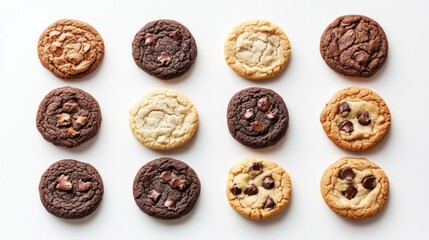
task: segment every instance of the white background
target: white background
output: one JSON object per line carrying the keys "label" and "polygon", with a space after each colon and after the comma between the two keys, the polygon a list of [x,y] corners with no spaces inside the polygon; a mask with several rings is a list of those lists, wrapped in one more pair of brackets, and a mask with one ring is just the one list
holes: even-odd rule
{"label": "white background", "polygon": [[[427,233],[429,207],[427,143],[429,114],[427,93],[429,85],[428,56],[429,1],[424,0],[415,1],[367,0],[306,0],[256,1],[252,0],[174,1],[91,1],[85,0],[63,1],[56,0],[46,1],[1,0],[0,5],[0,226],[0,239],[260,239],[422,239]],[[357,153],[342,151],[327,139],[319,121],[319,116],[325,104],[337,90],[350,86],[366,87],[378,92],[390,107],[392,118],[392,128],[383,142],[373,150]],[[388,204],[379,216],[368,220],[351,222],[335,215],[325,204],[320,194],[319,183],[324,170],[337,159],[346,156],[363,156],[380,165],[389,176],[391,187]],[[319,39],[326,26],[339,16],[352,13],[366,15],[378,21],[385,31],[389,41],[389,54],[386,65],[369,80],[347,78],[333,72],[319,56]],[[128,126],[128,110],[146,92],[159,87],[172,88],[183,92],[193,101],[199,111],[200,121],[199,130],[192,141],[178,150],[165,152],[151,151],[136,141]],[[196,170],[202,183],[202,193],[193,212],[180,220],[164,221],[152,218],[140,211],[133,200],[132,185],[135,174],[144,163],[163,155],[183,160]],[[229,206],[225,193],[226,180],[230,167],[249,156],[261,157],[275,161],[289,172],[293,185],[292,202],[283,213],[267,221],[257,222],[243,218]],[[246,20],[258,18],[269,20],[281,27],[289,37],[292,47],[292,56],[286,71],[274,80],[259,82],[248,81],[233,73],[224,61],[223,44],[226,37],[236,25]],[[37,40],[43,30],[61,17],[83,20],[95,27],[104,39],[106,51],[101,65],[95,73],[82,80],[65,81],[55,77],[41,65],[37,56]],[[99,134],[91,141],[75,149],[63,149],[45,141],[37,130],[35,123],[37,107],[44,96],[51,90],[66,85],[82,88],[93,95],[102,106],[103,120]],[[90,163],[98,169],[105,182],[105,194],[101,205],[92,216],[79,220],[63,220],[50,215],[42,206],[38,193],[39,176],[54,162],[65,158],[72,158]],[[230,97],[239,90],[252,86],[271,88],[284,98],[290,113],[290,125],[285,138],[275,146],[261,150],[250,149],[236,142],[228,133],[226,122],[226,109]],[[136,32],[147,22],[162,18],[174,19],[188,27],[197,41],[198,57],[190,72],[178,80],[164,81],[151,77],[136,66],[131,55],[131,43]]]}

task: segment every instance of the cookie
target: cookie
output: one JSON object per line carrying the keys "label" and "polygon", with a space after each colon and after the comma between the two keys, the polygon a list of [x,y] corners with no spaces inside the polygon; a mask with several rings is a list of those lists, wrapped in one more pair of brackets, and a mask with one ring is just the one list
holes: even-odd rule
{"label": "cookie", "polygon": [[359,220],[371,217],[377,215],[383,208],[386,204],[388,198],[389,188],[389,182],[388,178],[384,172],[379,166],[364,158],[356,158],[346,157],[338,160],[325,171],[321,180],[320,186],[322,197],[331,210],[340,216],[344,217],[351,220]]}
{"label": "cookie", "polygon": [[225,42],[224,49],[225,61],[235,72],[244,78],[251,80],[265,80],[276,76],[282,72],[290,59],[291,49],[290,43],[287,36],[279,27],[272,23],[264,20],[249,20],[239,25],[230,33]]}
{"label": "cookie", "polygon": [[143,70],[149,74],[161,79],[166,80],[179,77],[186,73],[194,63],[197,56],[197,47],[196,42],[190,31],[180,23],[172,20],[163,19],[147,23],[143,28],[138,31],[132,43],[132,53],[135,63]]}
{"label": "cookie", "polygon": [[240,163],[232,167],[229,173],[226,192],[228,200],[232,208],[245,217],[255,220],[262,220],[273,216],[281,212],[288,204],[291,197],[292,187],[290,178],[288,174],[282,167],[271,161],[263,159],[253,158],[248,158]]}
{"label": "cookie", "polygon": [[66,79],[73,79],[85,77],[97,69],[104,55],[104,42],[100,35],[93,27],[86,23],[80,21],[69,19],[61,19],[49,26],[41,35],[38,42],[38,55],[42,65],[59,78]]}
{"label": "cookie", "polygon": [[263,148],[274,145],[285,136],[288,127],[289,117],[288,110],[285,103],[280,95],[270,89],[255,87],[251,87],[242,90],[236,93],[231,99],[228,105],[227,116],[227,123],[230,134],[239,142],[249,147],[256,148]]}
{"label": "cookie", "polygon": [[377,93],[365,88],[350,87],[338,91],[327,104],[320,116],[320,121],[325,132],[329,139],[340,148],[350,151],[361,151],[370,149],[374,147],[384,139],[390,128],[391,121],[391,117],[389,109],[383,99]]}
{"label": "cookie", "polygon": [[388,41],[383,29],[377,22],[370,18],[360,15],[345,15],[338,18],[328,26],[322,35],[320,41],[320,52],[322,57],[329,67],[335,71],[345,76],[369,78],[381,68],[387,59],[388,51]]}
{"label": "cookie", "polygon": [[52,164],[42,175],[39,186],[39,193],[42,204],[48,212],[58,217],[68,219],[73,219],[82,218],[91,214],[96,210],[102,200],[104,189],[102,178],[96,169],[90,164],[70,159],[64,159]]}
{"label": "cookie", "polygon": [[194,170],[184,162],[171,158],[163,157],[151,161],[145,164],[138,172],[134,180],[133,187],[133,193],[135,201],[138,206],[142,211],[151,216],[156,218],[170,220],[182,217],[189,213],[194,207],[199,197],[201,185],[198,177]]}
{"label": "cookie", "polygon": [[55,89],[48,93],[40,103],[37,113],[36,124],[37,128],[44,138],[46,140],[58,146],[70,148],[74,148],[91,139],[98,133],[102,120],[101,111],[98,103],[94,97],[81,89],[67,86]]}
{"label": "cookie", "polygon": [[154,150],[170,150],[180,147],[189,141],[194,135],[197,129],[199,120],[197,111],[192,102],[183,94],[175,90],[167,89],[158,89],[152,91],[143,97],[130,111],[129,125],[132,132],[138,141],[147,147]]}

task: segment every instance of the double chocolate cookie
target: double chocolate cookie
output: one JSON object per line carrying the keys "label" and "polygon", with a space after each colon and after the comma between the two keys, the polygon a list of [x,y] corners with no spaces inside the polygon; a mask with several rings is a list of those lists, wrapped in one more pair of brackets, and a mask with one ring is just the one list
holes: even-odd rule
{"label": "double chocolate cookie", "polygon": [[227,123],[230,134],[239,142],[247,146],[254,148],[264,148],[276,144],[286,133],[288,126],[289,119],[288,110],[285,103],[280,95],[270,89],[255,87],[251,87],[237,92],[231,99],[228,106],[227,115]]}
{"label": "double chocolate cookie", "polygon": [[197,56],[197,45],[190,31],[180,23],[172,20],[162,19],[164,20],[158,20],[147,23],[142,29],[138,31],[132,43],[132,53],[135,63],[142,69],[149,74],[161,79],[165,80],[179,77],[186,73],[192,66]]}
{"label": "double chocolate cookie", "polygon": [[322,197],[328,206],[337,214],[351,220],[359,220],[371,217],[377,215],[383,208],[387,202],[389,190],[389,182],[388,178],[382,169],[374,163],[364,158],[342,158],[337,161],[328,168],[323,175],[320,185]]}
{"label": "double chocolate cookie", "polygon": [[40,36],[38,44],[38,56],[43,66],[53,73],[57,77],[65,79],[72,79],[84,77],[95,71],[99,65],[104,55],[104,44],[103,40],[97,31],[93,27],[86,23],[80,21],[68,19],[61,19],[49,26]]}
{"label": "double chocolate cookie", "polygon": [[82,218],[89,215],[95,211],[99,205],[102,199],[104,191],[103,181],[99,173],[92,165],[74,160],[70,159],[65,159],[52,164],[44,173],[41,178],[39,186],[39,192],[41,201],[46,210],[57,217],[71,219]]}
{"label": "double chocolate cookie", "polygon": [[329,139],[339,147],[346,150],[353,151],[360,151],[370,149],[374,147],[381,142],[390,129],[391,119],[390,111],[382,98],[374,92],[368,89],[362,88],[350,87],[338,91],[327,104],[320,116],[320,121],[325,132]]}
{"label": "double chocolate cookie", "polygon": [[44,138],[46,140],[58,146],[70,148],[76,147],[89,140],[97,134],[102,121],[101,110],[95,98],[88,93],[80,89],[67,86],[55,89],[48,93],[41,102],[38,109],[36,121],[37,128]]}
{"label": "double chocolate cookie", "polygon": [[356,77],[370,77],[380,69],[386,61],[388,53],[388,43],[387,38],[381,26],[374,20],[365,16],[357,15],[347,15],[339,17],[327,27],[321,37],[320,44],[320,52],[322,57],[329,67],[342,75]]}
{"label": "double chocolate cookie", "polygon": [[134,180],[133,189],[133,193],[135,201],[138,206],[142,211],[151,216],[157,218],[170,220],[179,218],[189,213],[194,207],[200,195],[200,182],[198,177],[194,170],[185,163],[172,158],[163,157],[151,161],[144,165],[138,172]]}

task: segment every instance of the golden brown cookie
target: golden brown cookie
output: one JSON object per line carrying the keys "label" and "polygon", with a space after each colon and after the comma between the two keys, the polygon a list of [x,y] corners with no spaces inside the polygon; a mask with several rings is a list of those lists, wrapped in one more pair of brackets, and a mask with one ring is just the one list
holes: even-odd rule
{"label": "golden brown cookie", "polygon": [[292,187],[290,178],[288,174],[282,167],[271,161],[257,158],[248,158],[231,168],[228,179],[226,194],[231,207],[243,216],[255,220],[262,220],[273,216],[281,212],[288,204],[291,197]]}
{"label": "golden brown cookie", "polygon": [[389,190],[389,182],[388,178],[384,172],[379,166],[364,158],[356,158],[346,157],[338,160],[327,169],[323,175],[320,185],[322,197],[328,206],[338,215],[351,220],[359,220],[371,217],[377,215],[383,208],[387,202]]}
{"label": "golden brown cookie", "polygon": [[346,150],[353,151],[361,151],[371,149],[383,140],[390,128],[391,121],[391,117],[389,109],[383,99],[377,93],[365,88],[350,87],[338,91],[327,104],[320,117],[320,121],[325,132],[329,139],[339,147]]}
{"label": "golden brown cookie", "polygon": [[272,23],[264,20],[249,20],[236,27],[230,34],[226,40],[224,48],[225,59],[227,63],[236,73],[249,80],[262,80],[274,77],[283,71],[289,60],[291,52],[291,47],[287,36],[279,27]]}
{"label": "golden brown cookie", "polygon": [[97,69],[104,55],[104,44],[103,40],[97,31],[93,27],[86,23],[77,20],[65,19],[61,19],[49,26],[40,36],[38,44],[38,55],[42,65],[50,71],[56,76],[63,79],[74,79],[83,77],[88,75]]}

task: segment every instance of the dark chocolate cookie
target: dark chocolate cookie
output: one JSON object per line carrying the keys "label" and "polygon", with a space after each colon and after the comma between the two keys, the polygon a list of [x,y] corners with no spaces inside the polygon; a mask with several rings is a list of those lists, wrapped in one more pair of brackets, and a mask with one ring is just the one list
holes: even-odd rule
{"label": "dark chocolate cookie", "polygon": [[97,134],[102,120],[100,108],[95,98],[88,93],[80,89],[67,86],[55,89],[47,94],[40,104],[37,114],[36,124],[39,131],[46,140],[56,145],[69,148],[76,147],[89,140]]}
{"label": "dark chocolate cookie", "polygon": [[132,53],[135,63],[142,69],[149,74],[164,80],[175,78],[184,74],[190,69],[196,58],[197,54],[197,48],[196,43],[190,31],[184,26],[177,21],[163,19],[154,21],[148,23],[136,34],[132,44]]}
{"label": "dark chocolate cookie", "polygon": [[103,181],[99,173],[92,165],[74,160],[70,159],[64,159],[52,164],[44,173],[41,178],[39,186],[39,191],[41,202],[48,212],[58,217],[70,219],[82,218],[89,215],[95,211],[99,205],[102,199],[104,191]]}
{"label": "dark chocolate cookie", "polygon": [[289,119],[288,110],[281,96],[272,90],[270,89],[256,87],[252,87],[240,91],[233,96],[229,103],[227,113],[227,122],[230,134],[239,142],[247,146],[254,148],[264,148],[276,144],[286,133],[288,126]]}
{"label": "dark chocolate cookie", "polygon": [[175,159],[163,157],[153,160],[144,165],[138,172],[134,180],[133,189],[133,193],[136,203],[141,210],[147,214],[156,218],[171,220],[179,218],[187,214],[192,210],[196,203],[200,194],[200,182],[198,177],[194,170],[185,163]]}
{"label": "dark chocolate cookie", "polygon": [[381,26],[374,20],[365,16],[357,15],[347,15],[339,17],[327,27],[321,37],[320,44],[320,52],[323,58],[329,67],[337,72],[346,76],[369,78],[374,74],[382,67],[386,60],[388,53],[388,43],[387,38]]}

